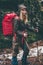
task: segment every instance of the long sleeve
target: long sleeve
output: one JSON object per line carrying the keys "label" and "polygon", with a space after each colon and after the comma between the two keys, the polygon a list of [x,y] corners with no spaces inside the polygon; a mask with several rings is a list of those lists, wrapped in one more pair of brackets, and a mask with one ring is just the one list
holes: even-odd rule
{"label": "long sleeve", "polygon": [[30,31],[33,31],[34,30],[34,26],[33,28],[30,24],[26,24],[26,29]]}
{"label": "long sleeve", "polygon": [[32,32],[38,32],[36,31],[35,30],[34,26],[29,25],[31,24],[26,24],[26,29]]}

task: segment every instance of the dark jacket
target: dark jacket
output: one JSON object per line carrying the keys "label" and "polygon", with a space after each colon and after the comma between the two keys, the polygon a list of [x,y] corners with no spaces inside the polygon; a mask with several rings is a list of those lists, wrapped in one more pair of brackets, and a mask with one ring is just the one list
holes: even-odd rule
{"label": "dark jacket", "polygon": [[[18,41],[22,42],[24,36],[23,35],[24,32],[27,32],[28,34],[28,31],[34,31],[34,28],[31,27],[29,23],[26,23],[25,25],[24,21],[22,21],[19,19],[20,20],[14,19],[14,35],[17,41],[18,39]],[[15,36],[15,34],[16,34],[16,35]],[[20,41],[20,40],[21,40],[22,41]]]}

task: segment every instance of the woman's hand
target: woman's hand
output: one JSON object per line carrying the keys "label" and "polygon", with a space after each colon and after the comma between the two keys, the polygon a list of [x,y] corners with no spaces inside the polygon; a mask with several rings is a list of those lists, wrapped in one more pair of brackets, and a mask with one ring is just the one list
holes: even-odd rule
{"label": "woman's hand", "polygon": [[28,35],[26,31],[23,35],[25,37],[29,36]]}

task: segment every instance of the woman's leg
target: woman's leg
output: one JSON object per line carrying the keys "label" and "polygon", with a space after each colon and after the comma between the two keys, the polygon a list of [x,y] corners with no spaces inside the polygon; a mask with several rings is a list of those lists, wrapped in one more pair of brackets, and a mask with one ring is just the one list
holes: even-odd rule
{"label": "woman's leg", "polygon": [[12,47],[13,49],[12,55],[13,53],[12,58],[12,63],[11,61],[12,65],[18,65],[17,57],[18,51],[18,43],[13,40],[12,46],[14,47]]}
{"label": "woman's leg", "polygon": [[22,59],[22,65],[27,65],[27,56],[29,51],[26,45],[25,43],[23,49],[24,51]]}

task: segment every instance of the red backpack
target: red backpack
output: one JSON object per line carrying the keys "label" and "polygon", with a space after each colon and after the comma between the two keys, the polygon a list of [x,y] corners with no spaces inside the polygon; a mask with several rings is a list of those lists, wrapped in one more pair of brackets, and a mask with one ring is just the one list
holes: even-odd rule
{"label": "red backpack", "polygon": [[5,15],[2,21],[2,27],[3,35],[12,35],[13,31],[13,23],[12,19],[17,16],[15,13],[9,13]]}

